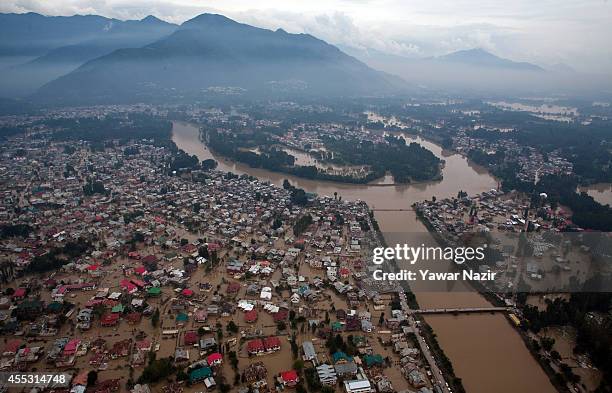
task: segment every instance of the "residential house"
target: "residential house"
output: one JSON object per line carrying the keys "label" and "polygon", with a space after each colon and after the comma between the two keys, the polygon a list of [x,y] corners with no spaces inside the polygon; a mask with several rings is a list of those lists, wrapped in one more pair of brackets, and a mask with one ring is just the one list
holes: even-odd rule
{"label": "residential house", "polygon": [[184,345],[189,346],[191,346],[197,343],[199,338],[197,332],[195,331],[189,331],[184,333]]}
{"label": "residential house", "polygon": [[315,365],[318,361],[318,360],[316,352],[313,344],[312,341],[304,341],[302,345],[304,354],[303,359],[305,361],[312,361]]}
{"label": "residential house", "polygon": [[343,378],[353,377],[357,374],[358,370],[358,368],[356,364],[352,361],[349,362],[336,364],[335,363],[334,368],[338,377],[345,379]]}
{"label": "residential house", "polygon": [[296,370],[288,370],[290,371],[285,371],[280,373],[280,381],[283,386],[290,387],[295,387],[299,382],[299,377]]}
{"label": "residential house", "polygon": [[316,369],[319,380],[322,385],[328,385],[332,386],[337,384],[337,375],[334,367],[330,365],[326,364],[321,365],[316,367]]}
{"label": "residential house", "polygon": [[261,355],[265,353],[265,349],[264,347],[263,340],[259,339],[255,339],[250,341],[247,343],[247,351],[249,355]]}
{"label": "residential house", "polygon": [[344,387],[346,393],[369,393],[373,391],[371,383],[368,379],[360,379],[358,380],[354,380],[344,381]]}
{"label": "residential house", "polygon": [[211,354],[206,358],[206,359],[209,366],[218,366],[222,364],[222,356],[220,353],[216,352]]}
{"label": "residential house", "polygon": [[275,336],[271,336],[264,339],[263,342],[265,350],[269,353],[279,351],[281,348],[281,342],[279,338]]}

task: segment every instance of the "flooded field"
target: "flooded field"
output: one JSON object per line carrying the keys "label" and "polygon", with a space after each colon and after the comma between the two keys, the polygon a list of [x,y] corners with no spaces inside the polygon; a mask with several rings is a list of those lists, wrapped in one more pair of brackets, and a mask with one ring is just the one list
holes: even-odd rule
{"label": "flooded field", "polygon": [[600,183],[592,185],[579,188],[579,191],[583,191],[586,192],[598,202],[604,205],[608,205],[612,206],[612,183]]}
{"label": "flooded field", "polygon": [[394,116],[388,117],[369,111],[365,113],[369,122],[378,122],[383,124],[386,126],[396,127],[402,129],[408,128],[408,125],[398,119]]}
{"label": "flooded field", "polygon": [[574,373],[580,376],[580,382],[586,387],[587,391],[595,391],[601,382],[601,372],[593,367],[584,356],[575,355],[573,351],[576,343],[576,334],[575,329],[566,326],[543,329],[540,335],[546,337],[554,339],[553,349],[559,353],[562,361],[572,368]]}
{"label": "flooded field", "polygon": [[489,104],[505,110],[523,111],[543,115],[559,116],[561,115],[572,116],[574,117],[579,115],[578,109],[574,107],[567,107],[551,104],[543,104],[538,106],[515,102],[509,102],[501,101],[499,102],[489,102]]}

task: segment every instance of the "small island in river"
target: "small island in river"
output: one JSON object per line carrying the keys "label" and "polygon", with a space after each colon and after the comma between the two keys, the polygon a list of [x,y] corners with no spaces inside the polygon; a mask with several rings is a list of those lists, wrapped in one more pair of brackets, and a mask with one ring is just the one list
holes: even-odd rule
{"label": "small island in river", "polygon": [[202,136],[209,148],[224,156],[252,167],[290,174],[300,177],[311,179],[365,184],[391,173],[395,183],[438,180],[443,176],[441,170],[443,162],[430,151],[416,142],[409,143],[401,136],[358,130],[345,126],[335,125],[313,129],[296,126],[289,129],[278,126],[269,126],[255,130],[237,127],[202,129]]}

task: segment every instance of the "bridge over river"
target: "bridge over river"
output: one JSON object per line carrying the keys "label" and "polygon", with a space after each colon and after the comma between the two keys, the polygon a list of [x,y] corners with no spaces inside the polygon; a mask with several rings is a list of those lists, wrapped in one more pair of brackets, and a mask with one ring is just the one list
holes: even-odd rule
{"label": "bridge over river", "polygon": [[389,208],[377,208],[373,207],[371,210],[375,212],[377,211],[390,212],[412,211],[414,211],[414,209],[412,208],[401,208],[397,209]]}
{"label": "bridge over river", "polygon": [[475,307],[471,308],[445,308],[423,309],[415,309],[408,311],[414,314],[448,314],[471,313],[481,313],[504,312],[509,312],[511,308],[503,307]]}

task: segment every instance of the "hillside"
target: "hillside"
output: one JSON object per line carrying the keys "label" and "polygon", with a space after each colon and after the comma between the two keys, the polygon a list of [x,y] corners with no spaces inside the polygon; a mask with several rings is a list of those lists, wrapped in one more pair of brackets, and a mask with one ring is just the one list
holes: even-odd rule
{"label": "hillside", "polygon": [[328,95],[374,94],[393,91],[402,85],[401,80],[374,70],[335,47],[308,34],[290,34],[282,30],[272,31],[239,23],[220,15],[203,14],[182,24],[176,32],[151,44],[138,48],[122,49],[88,62],[72,72],[49,83],[39,90],[33,97],[37,100],[53,100],[64,103],[88,101],[95,102],[122,102],[152,100],[162,97],[197,96],[213,88],[217,91],[230,87],[242,89],[249,94],[283,94]]}

